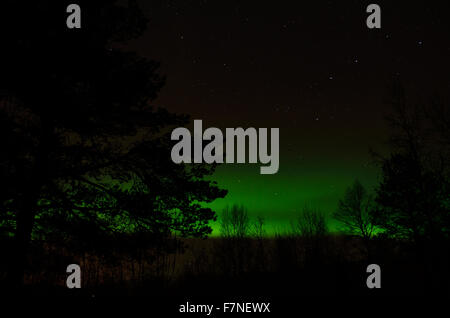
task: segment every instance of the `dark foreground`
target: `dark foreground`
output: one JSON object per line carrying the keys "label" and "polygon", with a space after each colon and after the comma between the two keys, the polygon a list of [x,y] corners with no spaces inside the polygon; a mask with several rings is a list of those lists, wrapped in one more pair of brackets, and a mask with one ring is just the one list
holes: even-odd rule
{"label": "dark foreground", "polygon": [[[419,307],[428,311],[427,317],[440,307],[447,308],[450,300],[450,288],[448,254],[447,244],[419,248],[403,242],[381,241],[372,242],[368,252],[358,239],[345,237],[329,237],[320,239],[290,238],[227,240],[223,239],[195,240],[185,241],[183,250],[167,255],[150,258],[145,254],[136,254],[124,261],[116,254],[116,259],[83,254],[71,255],[68,251],[46,248],[39,263],[34,259],[34,274],[29,272],[24,287],[18,289],[2,288],[3,295],[0,299],[2,307],[14,306],[15,310],[21,309],[48,312],[84,311],[105,313],[140,312],[149,317],[187,316],[192,317],[225,317],[237,314],[237,303],[266,304],[259,307],[260,313],[238,313],[238,315],[289,317],[333,315],[358,316],[414,313]],[[68,289],[65,285],[66,275],[64,265],[67,261],[78,262],[83,269],[81,289]],[[366,271],[367,265],[376,263],[381,267],[381,288],[368,289],[366,282],[369,275]],[[213,305],[213,312],[180,313],[186,305]],[[59,274],[52,275],[57,268],[62,269]]]}

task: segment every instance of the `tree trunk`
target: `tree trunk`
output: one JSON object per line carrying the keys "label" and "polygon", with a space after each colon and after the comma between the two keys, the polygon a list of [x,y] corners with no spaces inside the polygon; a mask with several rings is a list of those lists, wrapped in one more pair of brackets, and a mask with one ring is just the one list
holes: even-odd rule
{"label": "tree trunk", "polygon": [[32,229],[34,224],[34,220],[36,204],[36,200],[33,195],[22,202],[20,209],[17,214],[16,225],[16,229],[13,252],[10,261],[11,267],[9,270],[9,282],[14,288],[18,288],[22,286],[26,267],[26,259],[28,250],[30,245]]}
{"label": "tree trunk", "polygon": [[42,188],[46,181],[49,166],[48,164],[49,142],[52,129],[51,126],[45,126],[46,129],[43,129],[41,142],[38,148],[35,164],[29,176],[29,180],[24,186],[16,216],[16,221],[15,244],[11,262],[12,266],[9,270],[10,281],[13,287],[21,287],[24,282],[24,276],[26,268],[26,257],[30,246],[32,231],[34,224],[37,205]]}

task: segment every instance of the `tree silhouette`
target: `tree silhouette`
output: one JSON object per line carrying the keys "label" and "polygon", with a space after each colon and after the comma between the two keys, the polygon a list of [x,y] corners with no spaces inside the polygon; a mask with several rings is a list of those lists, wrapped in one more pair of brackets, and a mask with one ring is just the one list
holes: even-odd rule
{"label": "tree silhouette", "polygon": [[251,228],[251,225],[247,210],[243,205],[240,206],[235,204],[230,207],[226,206],[223,210],[220,219],[220,230],[223,237],[230,238],[235,238],[240,239],[248,236]]}
{"label": "tree silhouette", "polygon": [[348,187],[342,200],[339,200],[337,210],[333,213],[334,218],[341,223],[345,232],[351,234],[361,236],[366,241],[372,238],[374,232],[373,209],[372,199],[362,184],[357,179],[352,186]]}
{"label": "tree silhouette", "polygon": [[0,224],[8,236],[14,235],[16,245],[13,266],[16,278],[21,276],[24,266],[24,255],[33,233],[44,238],[54,236],[71,237],[95,241],[95,235],[106,233],[148,232],[161,237],[177,231],[180,235],[203,237],[212,230],[207,223],[215,218],[214,212],[200,204],[224,196],[226,192],[218,188],[215,182],[204,180],[204,176],[211,174],[215,167],[202,165],[188,166],[175,164],[171,161],[169,128],[186,124],[188,117],[171,114],[163,109],[156,109],[150,105],[164,84],[164,78],[158,74],[158,63],[119,48],[117,44],[137,37],[145,30],[146,20],[135,1],[79,1],[82,8],[82,28],[70,30],[65,25],[67,1],[48,0],[37,3],[14,1],[2,1],[0,10],[2,37],[0,124],[2,148],[0,155],[1,188]]}
{"label": "tree silhouette", "polygon": [[324,213],[317,209],[312,208],[306,205],[305,205],[301,212],[298,216],[296,220],[292,224],[293,234],[308,238],[315,238],[324,237],[328,233],[328,229]]}
{"label": "tree silhouette", "polygon": [[380,207],[377,211],[376,219],[378,225],[385,229],[387,234],[391,236],[410,239],[416,242],[424,240],[435,240],[444,234],[448,236],[448,221],[449,207],[444,204],[443,200],[448,194],[443,177],[431,171],[427,171],[415,160],[407,154],[394,154],[383,163],[383,179],[379,186],[376,199]]}
{"label": "tree silhouette", "polygon": [[434,102],[423,105],[411,105],[407,100],[405,92],[402,86],[396,82],[393,88],[392,98],[390,102],[393,107],[393,114],[388,119],[393,131],[391,138],[391,143],[395,149],[389,157],[381,159],[382,175],[382,180],[377,190],[376,202],[380,205],[376,213],[376,223],[390,236],[405,238],[418,242],[429,241],[437,242],[448,237],[450,230],[450,210],[449,163],[447,155],[449,151],[448,134],[448,112],[445,107],[437,107]]}

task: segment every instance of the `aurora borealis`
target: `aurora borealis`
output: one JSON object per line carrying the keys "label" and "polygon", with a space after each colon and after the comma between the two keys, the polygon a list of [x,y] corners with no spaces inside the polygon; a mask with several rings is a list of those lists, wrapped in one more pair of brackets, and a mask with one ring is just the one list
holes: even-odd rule
{"label": "aurora borealis", "polygon": [[[326,147],[328,140],[316,140],[316,144],[310,144],[308,149],[308,141],[299,142],[299,156],[282,152],[279,172],[274,175],[258,175],[258,168],[254,165],[223,165],[219,168],[214,177],[222,187],[230,191],[225,199],[216,200],[211,206],[220,212],[225,205],[242,204],[247,208],[251,217],[262,216],[266,221],[268,235],[277,232],[283,232],[290,228],[290,222],[295,220],[298,214],[305,205],[318,209],[329,215],[335,208],[345,189],[356,179],[362,180],[368,189],[374,189],[378,179],[378,167],[374,164],[367,147],[361,142],[360,148],[342,154],[338,153],[346,145],[355,143],[350,136],[343,135],[336,139],[333,147]],[[331,230],[336,230],[337,223],[329,218],[329,226]],[[303,148],[305,155],[301,155],[302,151]],[[357,139],[357,135],[352,137]],[[321,143],[324,148],[320,148]]]}
{"label": "aurora borealis", "polygon": [[308,311],[320,316],[379,311],[382,315],[396,307],[403,313],[417,305],[434,309],[438,303],[446,304],[450,290],[450,51],[448,6],[437,2],[333,0],[303,1],[183,0],[46,0],[27,2],[8,0],[0,2],[3,36],[0,95],[0,253],[0,302],[36,309],[82,308],[83,312],[130,310],[158,317],[189,313],[212,317],[247,312],[266,312],[275,317],[292,317]]}
{"label": "aurora borealis", "polygon": [[[149,27],[144,36],[129,43],[124,47],[161,62],[161,72],[167,76],[167,82],[155,104],[177,113],[188,113],[192,119],[202,119],[206,127],[278,127],[280,131],[280,169],[276,175],[259,175],[257,165],[222,165],[212,178],[229,191],[225,199],[218,199],[210,205],[218,212],[227,205],[242,204],[247,208],[251,217],[260,215],[265,218],[268,232],[282,231],[305,205],[317,208],[329,215],[335,208],[346,187],[357,178],[371,191],[378,182],[378,169],[369,153],[370,149],[387,154],[388,127],[384,117],[390,112],[387,90],[392,81],[402,81],[411,96],[418,102],[426,100],[436,91],[446,91],[450,86],[450,73],[440,62],[450,54],[450,44],[439,9],[423,3],[405,6],[379,1],[383,11],[381,30],[369,30],[365,24],[367,4],[353,1],[322,1],[308,4],[300,2],[278,3],[255,3],[236,1],[181,1],[140,2],[149,20]],[[336,230],[336,222],[329,218],[329,227]]]}

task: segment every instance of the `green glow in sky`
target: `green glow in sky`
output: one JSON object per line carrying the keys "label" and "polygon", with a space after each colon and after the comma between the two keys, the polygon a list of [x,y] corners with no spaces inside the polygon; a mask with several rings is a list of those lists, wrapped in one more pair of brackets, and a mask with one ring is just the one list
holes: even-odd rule
{"label": "green glow in sky", "polygon": [[[267,235],[273,234],[277,232],[283,232],[290,227],[290,222],[294,220],[305,205],[319,209],[329,216],[337,206],[338,201],[343,195],[345,190],[355,179],[359,179],[369,190],[373,190],[377,182],[378,168],[365,163],[361,165],[365,158],[357,158],[360,160],[351,160],[347,162],[341,162],[330,160],[314,160],[310,162],[280,164],[280,173],[273,175],[259,175],[259,165],[223,165],[218,169],[213,178],[218,181],[220,187],[230,190],[225,198],[214,201],[210,206],[220,214],[223,208],[228,205],[238,204],[246,207],[251,218],[261,216],[265,219]],[[328,219],[330,231],[335,231],[338,225],[330,216]],[[213,226],[213,235],[220,235],[219,226],[216,222]]]}

